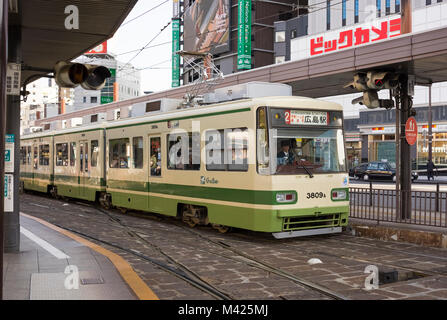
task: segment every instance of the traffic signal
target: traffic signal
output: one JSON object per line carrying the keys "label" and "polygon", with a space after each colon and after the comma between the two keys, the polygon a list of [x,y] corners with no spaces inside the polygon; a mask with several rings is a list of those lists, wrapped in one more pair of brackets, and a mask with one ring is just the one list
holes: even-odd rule
{"label": "traffic signal", "polygon": [[389,109],[394,107],[394,101],[390,99],[379,99],[378,96],[378,92],[375,90],[368,90],[363,93],[363,96],[352,100],[352,104],[356,104],[359,103],[360,105],[364,105],[368,108],[373,109],[378,108],[382,108]]}
{"label": "traffic signal", "polygon": [[80,84],[86,80],[88,76],[88,71],[86,67],[82,64],[76,63],[68,63],[61,61],[55,65],[54,72],[55,80],[58,86],[66,88],[73,88]]}
{"label": "traffic signal", "polygon": [[390,72],[379,72],[371,71],[367,73],[366,79],[366,83],[368,87],[368,88],[376,90],[389,89],[393,89],[397,87],[399,82],[398,81],[398,75],[395,74]]}
{"label": "traffic signal", "polygon": [[351,89],[355,89],[359,91],[364,91],[368,90],[368,89],[366,81],[366,74],[364,73],[358,73],[354,75],[354,81],[344,86],[344,88],[346,88],[350,87]]}
{"label": "traffic signal", "polygon": [[352,104],[358,103],[372,109],[379,107],[389,109],[394,107],[394,101],[390,99],[378,99],[378,91],[384,89],[395,89],[399,84],[399,75],[392,72],[384,71],[368,71],[368,72],[358,73],[354,75],[354,81],[344,86],[363,92],[363,96],[352,100]]}
{"label": "traffic signal", "polygon": [[99,90],[103,88],[107,78],[112,77],[109,69],[103,66],[92,65],[76,63],[69,63],[61,61],[56,64],[54,70],[55,80],[58,86],[66,88],[73,88],[80,85],[87,90]]}

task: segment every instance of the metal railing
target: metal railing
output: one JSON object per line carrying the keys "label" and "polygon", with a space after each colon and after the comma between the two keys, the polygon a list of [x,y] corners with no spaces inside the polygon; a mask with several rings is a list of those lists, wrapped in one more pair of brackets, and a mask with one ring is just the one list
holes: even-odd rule
{"label": "metal railing", "polygon": [[[436,184],[436,190],[432,191],[416,191],[418,190],[409,191],[385,189],[373,189],[371,182],[369,187],[364,188],[354,187],[350,187],[350,217],[360,219],[373,220],[378,222],[388,222],[430,226],[447,228],[447,192],[441,192],[439,184]],[[411,215],[408,217],[402,217],[396,207],[399,203],[399,198],[411,199]]]}

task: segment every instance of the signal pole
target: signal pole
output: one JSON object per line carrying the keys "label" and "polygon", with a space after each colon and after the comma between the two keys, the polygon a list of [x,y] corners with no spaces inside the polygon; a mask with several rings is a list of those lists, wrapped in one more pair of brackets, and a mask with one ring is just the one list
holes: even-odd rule
{"label": "signal pole", "polygon": [[402,75],[400,85],[400,99],[401,103],[400,108],[400,120],[401,128],[400,132],[404,133],[401,136],[400,143],[400,170],[401,202],[401,219],[410,219],[412,207],[411,199],[411,165],[410,146],[405,138],[405,130],[406,123],[410,115],[410,110],[412,106],[412,102],[410,97],[408,94],[408,75]]}

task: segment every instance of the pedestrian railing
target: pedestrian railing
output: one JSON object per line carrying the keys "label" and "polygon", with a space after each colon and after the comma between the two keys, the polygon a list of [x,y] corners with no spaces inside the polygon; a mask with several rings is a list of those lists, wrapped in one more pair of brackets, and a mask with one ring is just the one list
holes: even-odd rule
{"label": "pedestrian railing", "polygon": [[[350,187],[350,217],[369,220],[374,220],[378,222],[389,222],[431,226],[447,228],[447,192],[441,192],[438,183],[435,191],[409,191],[385,189],[374,189],[371,184],[366,188]],[[400,206],[407,206],[411,203],[411,211],[408,209],[408,216],[402,216]]]}

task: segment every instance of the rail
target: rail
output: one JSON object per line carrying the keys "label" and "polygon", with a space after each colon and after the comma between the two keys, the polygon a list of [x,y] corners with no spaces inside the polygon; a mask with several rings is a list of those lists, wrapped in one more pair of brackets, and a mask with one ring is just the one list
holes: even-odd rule
{"label": "rail", "polygon": [[[390,189],[374,189],[371,182],[368,187],[350,187],[350,217],[354,218],[377,221],[378,222],[389,222],[416,225],[420,225],[447,228],[447,192],[440,190],[440,184],[436,183],[436,190],[432,191],[421,191],[417,190],[407,191],[402,190],[398,191]],[[411,197],[411,216],[406,218],[401,216],[396,210],[396,200],[402,198]]]}

